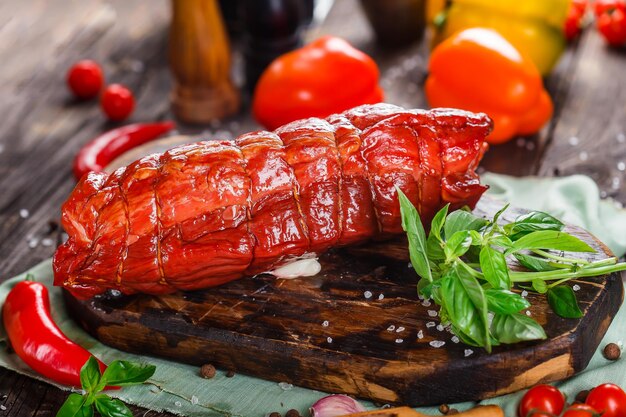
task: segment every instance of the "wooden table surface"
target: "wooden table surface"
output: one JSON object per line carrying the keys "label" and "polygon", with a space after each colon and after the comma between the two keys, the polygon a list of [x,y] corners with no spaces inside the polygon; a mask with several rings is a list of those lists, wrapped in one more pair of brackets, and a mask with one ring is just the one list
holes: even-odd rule
{"label": "wooden table surface", "polygon": [[[95,102],[81,103],[71,99],[65,85],[65,73],[71,64],[81,58],[92,58],[103,64],[107,81],[125,83],[135,92],[137,106],[131,121],[147,121],[171,117],[168,98],[171,82],[166,57],[169,6],[166,0],[2,0],[0,7],[0,282],[53,255],[49,222],[58,218],[60,206],[74,185],[71,164],[74,154],[90,138],[116,125],[105,122]],[[555,115],[550,125],[534,138],[517,139],[489,151],[482,165],[487,170],[517,175],[537,174],[547,176],[581,173],[594,177],[604,194],[626,203],[625,173],[626,150],[626,50],[609,50],[594,30],[587,30],[577,44],[570,47],[546,83],[556,103]],[[407,107],[427,107],[421,86],[426,75],[426,45],[422,44],[394,51],[384,50],[377,46],[356,0],[336,1],[324,22],[310,31],[309,38],[330,34],[341,36],[379,61],[387,101]],[[5,370],[0,371],[0,416],[53,416],[68,393]],[[220,138],[232,137],[256,128],[245,105],[240,114],[220,124],[203,128],[182,126],[179,130],[184,133],[197,133],[205,130]],[[134,408],[137,416],[171,415],[142,410]],[[236,70],[242,61],[235,51]],[[240,70],[234,79],[241,81]]]}

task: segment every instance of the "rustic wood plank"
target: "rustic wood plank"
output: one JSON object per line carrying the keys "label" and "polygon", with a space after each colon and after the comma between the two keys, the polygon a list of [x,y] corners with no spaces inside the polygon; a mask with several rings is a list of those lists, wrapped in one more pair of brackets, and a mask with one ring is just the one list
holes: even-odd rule
{"label": "rustic wood plank", "polygon": [[553,143],[542,160],[538,173],[542,175],[561,175],[582,174],[588,175],[596,181],[605,196],[610,196],[623,203],[626,201],[626,190],[624,186],[626,166],[626,100],[626,50],[609,49],[596,31],[587,31],[581,46],[583,59],[577,60],[569,75],[572,80],[562,114],[555,126]]}
{"label": "rustic wood plank", "polygon": [[[267,274],[242,279],[206,290],[157,296],[141,295],[114,298],[100,297],[80,302],[65,292],[66,303],[71,313],[88,332],[104,343],[124,351],[154,355],[199,366],[209,361],[223,368],[278,382],[282,381],[329,392],[350,394],[373,401],[419,406],[483,399],[519,390],[538,383],[559,380],[572,376],[586,367],[622,302],[623,286],[618,274],[579,280],[577,296],[585,315],[581,320],[564,320],[551,311],[545,295],[532,293],[527,296],[532,306],[528,311],[546,330],[548,340],[499,346],[490,354],[473,347],[469,358],[465,353],[469,346],[454,342],[449,331],[434,326],[440,322],[433,314],[438,308],[418,299],[415,287],[417,278],[413,269],[407,266],[406,254],[400,261],[383,256],[390,251],[379,244],[375,253],[331,251],[321,256],[322,272],[314,277],[290,280],[278,280]],[[604,259],[609,253],[608,249],[583,229],[568,227],[568,231],[592,245],[599,253],[587,255],[589,261]],[[483,197],[475,210],[478,215],[492,217],[503,205],[498,201]],[[503,217],[510,222],[522,212],[510,208]],[[406,244],[402,240],[393,252],[406,251]],[[445,342],[444,346],[431,346],[431,342]]]}

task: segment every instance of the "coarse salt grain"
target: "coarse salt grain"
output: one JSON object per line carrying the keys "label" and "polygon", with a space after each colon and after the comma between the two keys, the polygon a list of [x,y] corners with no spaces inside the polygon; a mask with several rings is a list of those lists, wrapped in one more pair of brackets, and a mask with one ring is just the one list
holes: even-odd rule
{"label": "coarse salt grain", "polygon": [[620,171],[625,171],[626,169],[626,163],[622,161],[619,161],[617,164],[617,169]]}
{"label": "coarse salt grain", "polygon": [[451,341],[456,344],[460,342],[460,339],[455,335],[456,336],[452,336]]}
{"label": "coarse salt grain", "polygon": [[436,326],[436,328],[438,331],[442,331],[444,330],[444,326],[440,324]]}
{"label": "coarse salt grain", "polygon": [[422,339],[424,337],[423,330],[419,330],[417,334],[417,338],[420,339]]}
{"label": "coarse salt grain", "polygon": [[435,327],[436,325],[437,324],[433,321],[429,321],[431,322],[427,322],[426,325],[427,328]]}
{"label": "coarse salt grain", "polygon": [[588,153],[585,151],[581,151],[579,155],[579,159],[582,161],[586,161],[588,158]]}
{"label": "coarse salt grain", "polygon": [[384,298],[384,294],[381,293],[378,297],[378,300],[383,300]]}
{"label": "coarse salt grain", "polygon": [[278,384],[281,389],[285,391],[291,390],[293,387],[293,385],[289,383],[285,382],[279,382]]}
{"label": "coarse salt grain", "polygon": [[371,298],[373,294],[372,293],[371,291],[365,291],[363,295],[367,299]]}
{"label": "coarse salt grain", "polygon": [[576,285],[573,285],[572,289],[575,291],[579,291],[581,288],[578,284],[574,284]]}
{"label": "coarse salt grain", "polygon": [[430,346],[435,348],[439,348],[445,345],[445,341],[435,340],[434,340],[430,342],[429,343]]}
{"label": "coarse salt grain", "polygon": [[328,343],[332,343],[333,340],[332,337],[327,337],[327,341]]}
{"label": "coarse salt grain", "polygon": [[24,219],[28,218],[30,213],[29,212],[27,209],[21,209],[19,212],[19,216]]}
{"label": "coarse salt grain", "polygon": [[399,326],[396,330],[397,333],[401,332],[405,330],[405,327],[401,326]]}
{"label": "coarse salt grain", "polygon": [[422,302],[422,306],[426,307],[430,307],[431,306],[431,302],[429,300],[425,300]]}
{"label": "coarse salt grain", "polygon": [[53,246],[54,242],[52,239],[48,238],[43,238],[41,242],[42,246],[47,247]]}
{"label": "coarse salt grain", "polygon": [[399,338],[397,338],[396,340],[395,338],[395,343],[399,344],[403,342],[403,339]]}
{"label": "coarse salt grain", "polygon": [[195,405],[198,404],[199,400],[197,396],[193,395],[192,394],[191,401],[190,399],[191,404]]}
{"label": "coarse salt grain", "polygon": [[620,178],[618,177],[613,177],[612,180],[612,185],[611,183],[612,188],[616,190],[620,188]]}
{"label": "coarse salt grain", "polygon": [[33,248],[37,247],[39,243],[39,239],[37,238],[32,238],[28,240],[28,247],[32,249]]}
{"label": "coarse salt grain", "polygon": [[527,309],[526,314],[527,316],[531,316],[531,312],[528,310]]}
{"label": "coarse salt grain", "polygon": [[175,404],[177,407],[181,407],[182,405],[183,404],[179,401],[176,401]]}
{"label": "coarse salt grain", "polygon": [[437,311],[433,310],[428,310],[428,315],[431,317],[436,317],[437,315]]}
{"label": "coarse salt grain", "polygon": [[394,326],[396,325],[390,325],[387,329],[387,331],[391,332],[394,331],[396,327]]}
{"label": "coarse salt grain", "polygon": [[323,327],[327,327],[329,326],[329,322],[330,321],[327,320],[323,321],[322,325]]}
{"label": "coarse salt grain", "polygon": [[528,293],[528,291],[524,290],[521,293],[521,297],[523,298],[527,297]]}
{"label": "coarse salt grain", "polygon": [[575,136],[573,136],[568,139],[568,143],[572,146],[577,146],[579,143],[579,138]]}
{"label": "coarse salt grain", "polygon": [[473,354],[474,353],[473,350],[469,349],[465,349],[464,352],[464,356],[467,357]]}

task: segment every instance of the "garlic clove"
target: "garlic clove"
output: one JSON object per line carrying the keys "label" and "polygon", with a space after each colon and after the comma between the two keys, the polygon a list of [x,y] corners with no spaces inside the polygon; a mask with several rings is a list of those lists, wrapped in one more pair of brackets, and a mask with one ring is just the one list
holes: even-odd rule
{"label": "garlic clove", "polygon": [[321,398],[311,406],[310,411],[311,417],[336,417],[366,411],[366,409],[356,400],[346,395],[338,394],[334,394]]}

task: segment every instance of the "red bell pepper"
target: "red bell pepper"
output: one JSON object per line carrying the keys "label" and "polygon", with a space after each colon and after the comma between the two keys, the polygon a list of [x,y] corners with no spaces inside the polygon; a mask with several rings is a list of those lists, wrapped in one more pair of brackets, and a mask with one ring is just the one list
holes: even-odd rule
{"label": "red bell pepper", "polygon": [[253,98],[253,114],[259,123],[271,130],[292,121],[310,117],[325,117],[331,114],[340,112],[359,105],[377,103],[383,100],[383,92],[378,84],[379,72],[377,65],[369,56],[353,47],[343,39],[330,36],[325,36],[301,48],[278,57],[263,73],[256,87]]}

